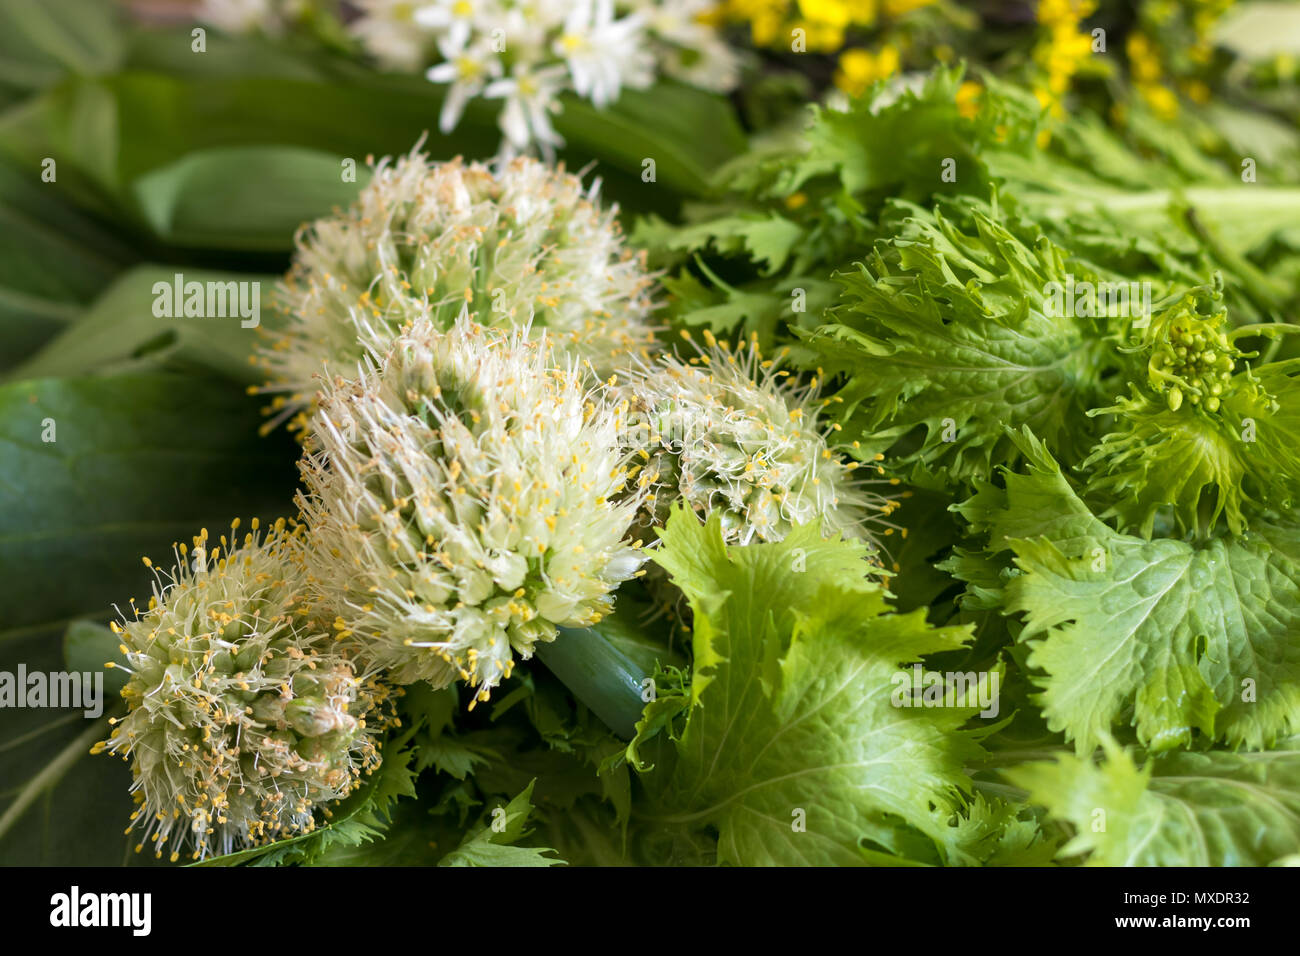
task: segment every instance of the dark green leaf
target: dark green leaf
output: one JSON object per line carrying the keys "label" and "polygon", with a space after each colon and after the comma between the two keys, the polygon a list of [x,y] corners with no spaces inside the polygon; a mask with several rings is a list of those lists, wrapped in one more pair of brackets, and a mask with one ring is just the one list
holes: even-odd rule
{"label": "dark green leaf", "polygon": [[364,169],[345,183],[341,158],[320,151],[282,147],[236,147],[201,150],[137,179],[133,184],[134,196],[148,225],[161,240],[173,245],[273,251],[285,249],[299,226],[352,202],[367,176]]}
{"label": "dark green leaf", "polygon": [[218,272],[172,266],[139,266],[117,280],[91,308],[9,375],[15,379],[113,373],[131,369],[155,368],[167,362],[204,366],[242,384],[261,384],[265,375],[249,363],[260,329],[243,327],[244,321],[228,303],[228,316],[160,317],[154,315],[155,283],[162,282],[173,288],[177,273],[183,275],[183,282],[258,283],[259,323],[271,325],[276,318],[269,302],[275,276]]}

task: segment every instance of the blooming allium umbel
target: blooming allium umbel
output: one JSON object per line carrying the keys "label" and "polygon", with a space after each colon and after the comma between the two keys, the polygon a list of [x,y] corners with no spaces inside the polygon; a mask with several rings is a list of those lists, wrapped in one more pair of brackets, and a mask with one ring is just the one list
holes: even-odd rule
{"label": "blooming allium umbel", "polygon": [[844,461],[827,442],[836,427],[819,423],[818,383],[794,386],[775,360],[764,360],[754,342],[734,349],[706,331],[707,347],[687,361],[671,355],[632,368],[620,390],[632,407],[631,419],[642,462],[637,484],[649,490],[646,513],[649,523],[662,526],[676,499],[703,515],[721,510],[723,534],[732,542],[781,541],[795,525],[819,521],[824,532],[871,540],[870,525],[882,524],[899,502],[869,490],[869,483],[854,476],[858,463]]}
{"label": "blooming allium umbel", "polygon": [[528,329],[502,333],[460,319],[447,334],[423,317],[395,342],[380,364],[354,380],[335,379],[325,384],[312,425],[317,451],[302,463],[307,493],[298,501],[312,534],[312,579],[345,625],[361,659],[402,683],[425,679],[440,688],[459,678],[480,689],[479,700],[512,671],[515,653],[529,659],[537,642],[553,640],[559,626],[592,626],[612,608],[612,590],[637,572],[642,556],[624,537],[640,504],[640,495],[628,492],[628,454],[620,444],[623,417],[602,384],[593,388],[573,363],[556,368],[547,339],[530,339]]}
{"label": "blooming allium umbel", "polygon": [[290,414],[311,399],[316,375],[355,377],[368,338],[383,347],[404,327],[423,316],[445,331],[464,310],[481,325],[545,330],[554,345],[606,374],[629,355],[643,353],[653,341],[651,287],[644,256],[626,249],[614,208],[600,208],[596,183],[587,188],[577,176],[526,158],[515,159],[496,174],[480,164],[433,162],[416,151],[392,164],[380,162],[370,183],[346,212],[313,223],[300,234],[294,264],[276,299],[288,319],[283,335],[263,343],[259,356],[275,387],[290,393],[276,401]]}
{"label": "blooming allium umbel", "polygon": [[159,857],[168,846],[173,862],[187,846],[197,860],[313,830],[317,822],[313,808],[348,796],[359,778],[380,763],[375,738],[382,724],[377,711],[387,693],[381,685],[362,679],[343,655],[328,622],[320,622],[308,597],[299,534],[286,530],[282,519],[264,539],[255,529],[242,541],[211,543],[206,531],[176,550],[177,567],[170,573],[159,572],[148,609],[112,628],[120,635],[130,677],[121,693],[130,710],[94,752],[110,751],[131,762],[137,806],[130,828],[144,832],[138,851],[151,841]]}

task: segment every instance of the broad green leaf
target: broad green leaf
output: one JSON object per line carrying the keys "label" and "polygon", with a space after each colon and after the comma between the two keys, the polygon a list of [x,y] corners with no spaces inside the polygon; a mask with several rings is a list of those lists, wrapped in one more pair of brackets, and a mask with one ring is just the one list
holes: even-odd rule
{"label": "broad green leaf", "polygon": [[132,257],[119,239],[70,206],[58,182],[42,182],[42,168],[38,163],[24,168],[8,161],[0,161],[0,373],[22,360],[72,320]]}
{"label": "broad green leaf", "polygon": [[[130,775],[120,763],[87,760],[91,746],[109,734],[112,710],[97,720],[86,720],[80,712],[23,711],[5,715],[0,747],[4,810],[0,815],[0,866],[47,864],[80,865],[118,865],[128,862],[127,841],[116,821],[126,821],[135,806],[129,795]],[[14,672],[13,663],[6,658],[1,669]],[[58,661],[50,661],[43,669],[59,670]],[[34,669],[45,662],[32,661],[28,666]]]}
{"label": "broad green leaf", "polygon": [[1046,807],[1052,816],[1073,825],[1076,836],[1060,849],[1061,857],[1087,855],[1085,863],[1096,866],[1265,866],[1300,852],[1300,740],[1293,737],[1267,752],[1187,752],[1156,757],[1139,769],[1130,753],[1107,741],[1105,762],[1064,753],[1053,762],[1028,764],[1003,771],[1006,777],[1029,792],[1031,802]]}
{"label": "broad green leaf", "polygon": [[551,849],[515,845],[518,841],[529,835],[530,831],[526,828],[532,808],[531,800],[535,780],[505,805],[491,808],[488,818],[481,827],[467,835],[460,846],[439,861],[438,866],[499,866],[546,867],[562,864],[562,860],[546,856],[555,852]]}
{"label": "broad green leaf", "polygon": [[[31,166],[47,155],[56,158],[69,186],[87,206],[126,216],[134,207],[131,192],[136,179],[205,149],[274,144],[354,159],[363,167],[366,157],[406,153],[424,135],[426,148],[435,158],[491,158],[499,149],[498,103],[480,98],[471,101],[456,131],[446,136],[436,130],[444,87],[419,78],[353,71],[342,81],[316,81],[287,77],[245,75],[189,77],[130,71],[99,79],[72,80],[0,118],[0,150]],[[711,169],[744,148],[743,136],[725,99],[668,83],[647,91],[628,91],[610,108],[601,111],[575,97],[566,97],[554,124],[568,144],[559,157],[578,170],[595,160],[603,194],[635,210],[672,208],[682,197],[708,194]],[[654,160],[654,177],[642,179],[646,160]],[[291,234],[284,236],[282,248],[289,249]]]}
{"label": "broad green leaf", "polygon": [[718,861],[740,865],[861,863],[860,840],[891,846],[900,820],[937,839],[968,784],[962,766],[980,750],[960,729],[973,712],[969,707],[913,709],[894,706],[900,664],[919,660],[922,655],[961,647],[969,637],[965,628],[931,628],[920,611],[891,614],[881,587],[868,579],[864,551],[855,543],[822,540],[816,527],[804,525],[781,543],[726,548],[716,516],[704,527],[690,513],[676,511],[662,535],[662,548],[653,555],[688,597],[694,617],[691,705],[669,766],[656,757],[656,769],[641,779],[656,792],[657,818],[668,824],[710,824],[719,830]]}
{"label": "broad green leaf", "polygon": [[192,24],[183,24],[175,28],[157,28],[130,31],[127,35],[125,57],[122,67],[124,71],[156,73],[179,77],[225,77],[255,74],[262,77],[285,77],[319,82],[328,77],[336,63],[313,44],[295,44],[257,32],[237,34],[208,28],[205,39],[206,51],[200,55],[193,51]]}
{"label": "broad green leaf", "polygon": [[[674,196],[702,197],[712,192],[712,175],[719,165],[743,152],[747,144],[737,119],[725,99],[682,84],[661,83],[647,90],[624,89],[614,105],[602,110],[577,97],[566,97],[553,125],[567,141],[559,156],[574,169],[596,159],[596,173],[610,185],[601,192],[633,210],[661,210],[676,202]],[[646,159],[654,159],[654,178],[647,182]]]}
{"label": "broad green leaf", "polygon": [[[87,620],[73,621],[65,632],[63,644],[63,658],[69,670],[82,673],[104,672],[103,685],[105,694],[114,697],[127,682],[126,672],[120,668],[127,664],[126,656],[120,651],[121,639],[106,626]],[[114,666],[110,668],[105,665],[111,661]]]}
{"label": "broad green leaf", "polygon": [[228,384],[191,375],[141,374],[100,379],[19,381],[0,387],[0,609],[0,647],[20,644],[38,632],[60,636],[67,621],[87,613],[108,615],[111,603],[146,594],[149,577],[139,560],[147,551],[163,558],[171,542],[185,538],[206,523],[218,529],[236,516],[271,515],[286,512],[292,492],[295,451],[292,441],[257,438],[257,406]]}
{"label": "broad green leaf", "polygon": [[[277,276],[209,271],[181,266],[141,265],[122,275],[86,312],[9,375],[14,379],[105,374],[157,368],[169,362],[209,368],[241,384],[262,384],[266,376],[249,362],[263,325],[271,328],[278,319],[269,302]],[[174,290],[177,274],[182,276],[183,285],[192,282],[204,283],[206,311],[206,283],[218,283],[228,292],[228,283],[246,284],[244,294],[250,303],[255,290],[259,301],[259,328],[245,328],[237,308],[238,296],[227,298],[226,316],[155,316],[154,306],[165,291],[154,289],[158,282]],[[174,293],[166,299],[174,305]]]}
{"label": "broad green leaf", "polygon": [[144,218],[159,239],[171,245],[242,250],[284,250],[301,224],[330,214],[332,210],[350,204],[369,175],[353,161],[352,182],[345,181],[342,158],[306,148],[260,147],[213,148],[188,154],[184,158],[136,179],[131,186]]}
{"label": "broad green leaf", "polygon": [[1118,534],[1089,513],[1043,446],[1030,436],[1017,436],[1029,464],[1027,474],[1007,473],[1005,492],[986,485],[960,511],[990,538],[990,554],[1010,550],[1019,573],[1007,578],[1002,596],[1004,612],[1025,617],[1020,639],[1030,647],[1028,662],[1042,691],[1038,699],[1051,730],[1066,732],[1081,755],[1091,753],[1115,724],[1133,722],[1144,745],[1157,752],[1192,743],[1194,731],[1236,746],[1263,747],[1295,730],[1300,703],[1300,529],[1293,520],[1257,526],[1246,534],[1198,543]]}
{"label": "broad green leaf", "polygon": [[112,4],[96,0],[0,0],[0,83],[24,89],[38,89],[52,84],[69,72],[92,74],[105,73],[117,66],[123,55],[124,37],[120,26],[121,12]]}

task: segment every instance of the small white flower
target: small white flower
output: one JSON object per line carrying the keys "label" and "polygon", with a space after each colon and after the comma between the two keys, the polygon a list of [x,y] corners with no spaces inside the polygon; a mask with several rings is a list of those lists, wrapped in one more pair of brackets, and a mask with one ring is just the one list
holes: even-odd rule
{"label": "small white flower", "polygon": [[415,22],[428,31],[441,31],[438,47],[444,57],[450,58],[459,54],[469,41],[475,25],[476,8],[488,5],[480,0],[434,0],[419,7],[414,14]]}
{"label": "small white flower", "polygon": [[469,100],[482,93],[489,80],[499,77],[502,71],[500,60],[487,42],[481,41],[447,58],[447,61],[428,70],[425,76],[432,82],[452,84],[446,95],[440,116],[439,128],[445,134],[454,130]]}
{"label": "small white flower", "polygon": [[[451,84],[438,123],[444,134],[455,128],[469,100],[479,96],[503,100],[498,121],[504,135],[499,156],[508,159],[525,152],[551,157],[563,143],[550,118],[561,109],[560,94],[570,89],[602,109],[617,100],[624,88],[647,88],[661,72],[712,90],[729,90],[736,82],[737,60],[716,30],[701,19],[710,6],[705,0],[355,0],[361,14],[350,28],[370,55],[387,67],[423,73],[433,82]],[[231,4],[266,4],[273,0],[223,0]]]}
{"label": "small white flower", "polygon": [[311,577],[321,600],[336,610],[361,659],[401,684],[423,679],[440,688],[460,679],[479,689],[478,701],[513,670],[516,654],[527,660],[537,642],[554,640],[558,626],[589,627],[611,610],[614,588],[637,570],[639,551],[623,538],[640,504],[639,494],[626,492],[628,452],[618,446],[623,421],[605,386],[590,388],[574,367],[554,368],[546,339],[530,340],[525,329],[504,334],[461,320],[444,333],[425,317],[398,338],[381,363],[352,382],[339,378],[325,385],[313,425],[320,451],[303,462],[306,493],[298,500],[311,534]]}
{"label": "small white flower", "polygon": [[559,111],[558,95],[566,87],[567,75],[564,67],[557,65],[533,70],[525,66],[516,66],[509,77],[495,81],[487,86],[484,95],[488,98],[500,98],[505,100],[499,123],[506,140],[506,155],[522,154],[535,144],[547,159],[553,158],[555,148],[563,145],[564,141],[551,124],[550,115]]}
{"label": "small white flower", "polygon": [[718,6],[714,0],[641,0],[634,8],[645,20],[647,30],[657,42],[656,57],[667,74],[694,86],[724,93],[734,88],[739,80],[739,57],[715,27],[703,21],[703,17]]}
{"label": "small white flower", "polygon": [[634,14],[616,20],[613,0],[575,0],[561,35],[554,42],[552,50],[567,63],[575,92],[592,101],[597,107],[604,107],[618,98],[622,85],[643,89],[654,81],[654,59],[646,48],[642,17]]}
{"label": "small white flower", "polygon": [[359,16],[350,29],[368,53],[385,66],[404,71],[416,71],[427,62],[434,36],[417,22],[417,15],[422,8],[420,3],[409,0],[356,0]]}

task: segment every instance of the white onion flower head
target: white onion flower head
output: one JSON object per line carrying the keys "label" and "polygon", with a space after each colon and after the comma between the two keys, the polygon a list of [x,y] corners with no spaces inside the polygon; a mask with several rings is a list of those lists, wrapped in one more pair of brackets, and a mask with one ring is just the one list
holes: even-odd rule
{"label": "white onion flower head", "polygon": [[645,522],[662,527],[675,500],[703,515],[721,511],[723,534],[729,542],[780,541],[797,525],[819,521],[825,534],[837,533],[878,545],[870,529],[898,507],[898,501],[872,491],[854,475],[860,464],[842,459],[827,441],[837,427],[819,421],[818,383],[796,386],[775,360],[764,360],[755,342],[734,349],[705,331],[707,346],[687,362],[672,354],[631,369],[620,391],[632,408],[629,433],[643,463],[636,483],[648,491]]}
{"label": "white onion flower head", "polygon": [[475,24],[482,16],[484,9],[497,6],[492,0],[440,0],[426,0],[419,4],[408,4],[414,8],[413,18],[420,27],[430,31],[441,31],[439,38],[439,47],[445,56],[453,55],[464,48],[472,35]]}
{"label": "white onion flower head", "polygon": [[299,234],[293,267],[275,295],[286,320],[282,335],[263,337],[258,353],[274,390],[289,393],[281,401],[290,413],[311,401],[317,374],[354,376],[365,351],[360,334],[366,327],[378,333],[381,354],[399,330],[423,316],[445,331],[464,310],[480,325],[508,328],[530,325],[568,355],[587,360],[604,377],[630,355],[644,352],[653,342],[653,277],[647,272],[644,255],[627,248],[617,220],[617,208],[600,206],[597,183],[585,187],[579,177],[521,156],[494,174],[487,166],[459,161],[435,162],[415,151],[393,163],[379,162],[372,179],[349,209],[311,224]]}
{"label": "white onion flower head", "polygon": [[504,137],[500,152],[506,158],[524,154],[535,147],[547,161],[553,160],[556,149],[564,145],[563,137],[555,130],[550,117],[560,110],[559,93],[566,88],[567,74],[564,66],[558,64],[538,67],[516,63],[508,77],[496,80],[485,87],[484,98],[504,100],[498,122]]}
{"label": "white onion flower head", "polygon": [[401,684],[423,679],[440,688],[460,679],[479,689],[481,701],[515,666],[515,655],[529,659],[537,642],[554,640],[559,626],[590,627],[610,611],[618,583],[636,575],[643,555],[625,536],[641,502],[628,488],[628,451],[620,443],[624,421],[604,385],[593,387],[575,366],[555,367],[546,340],[530,339],[527,329],[504,333],[461,320],[446,334],[422,317],[395,342],[382,363],[354,380],[334,379],[324,387],[312,427],[319,450],[302,462],[306,491],[298,500],[315,545],[310,554],[314,584],[353,637],[359,658]]}
{"label": "white onion flower head", "polygon": [[419,0],[352,0],[358,14],[350,28],[364,49],[368,51],[381,66],[407,72],[417,72],[428,60],[435,45],[435,32],[419,23],[419,13],[423,5]]}
{"label": "white onion flower head", "polygon": [[439,118],[439,130],[446,135],[454,130],[470,100],[484,92],[489,83],[499,78],[502,71],[501,63],[488,42],[480,40],[468,47],[463,47],[451,52],[446,52],[444,61],[427,70],[425,75],[431,82],[451,84],[446,94]]}
{"label": "white onion flower head", "polygon": [[112,627],[120,636],[130,678],[121,693],[130,710],[93,752],[112,752],[131,762],[137,806],[130,828],[144,832],[138,851],[151,842],[158,857],[170,846],[173,862],[188,847],[196,860],[311,831],[316,825],[315,808],[349,795],[360,777],[380,763],[375,738],[383,723],[378,711],[387,693],[380,684],[359,677],[326,623],[316,617],[307,593],[306,574],[297,533],[286,530],[282,519],[264,540],[255,530],[242,541],[209,541],[206,531],[176,550],[176,566],[169,574],[158,571],[149,609]]}

